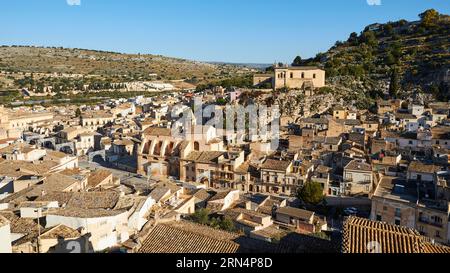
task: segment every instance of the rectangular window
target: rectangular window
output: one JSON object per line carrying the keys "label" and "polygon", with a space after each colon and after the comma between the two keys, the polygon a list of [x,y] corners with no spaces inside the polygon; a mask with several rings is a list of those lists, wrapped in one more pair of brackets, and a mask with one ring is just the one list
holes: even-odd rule
{"label": "rectangular window", "polygon": [[313,78],[316,79],[316,74],[313,74]]}
{"label": "rectangular window", "polygon": [[395,221],[395,225],[400,226],[401,223],[399,219],[396,219]]}
{"label": "rectangular window", "polygon": [[401,209],[397,208],[395,210],[395,216],[397,217],[401,217]]}
{"label": "rectangular window", "polygon": [[294,78],[294,75],[291,71],[290,76],[291,79]]}
{"label": "rectangular window", "polygon": [[382,216],[381,215],[377,215],[376,218],[377,221],[382,221]]}

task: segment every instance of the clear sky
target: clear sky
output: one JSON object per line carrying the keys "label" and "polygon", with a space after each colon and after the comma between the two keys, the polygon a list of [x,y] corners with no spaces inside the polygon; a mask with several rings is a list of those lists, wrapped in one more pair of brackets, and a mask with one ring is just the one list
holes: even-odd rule
{"label": "clear sky", "polygon": [[148,53],[206,61],[269,63],[276,61],[289,62],[298,54],[304,58],[313,56],[320,51],[325,51],[338,40],[345,40],[352,31],[359,32],[367,25],[376,22],[386,22],[400,19],[417,20],[417,15],[428,8],[434,8],[443,13],[450,14],[450,0],[288,0],[0,0],[0,45],[15,45],[59,46],[116,51],[127,53]]}

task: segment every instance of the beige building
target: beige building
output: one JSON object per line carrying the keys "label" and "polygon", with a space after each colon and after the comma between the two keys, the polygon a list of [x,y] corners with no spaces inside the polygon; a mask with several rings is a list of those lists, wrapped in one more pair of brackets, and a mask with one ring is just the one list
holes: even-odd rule
{"label": "beige building", "polygon": [[244,151],[230,151],[226,152],[216,151],[192,151],[185,157],[181,158],[180,167],[180,178],[182,181],[197,182],[205,184],[211,188],[223,188],[238,189],[244,191],[243,187],[246,180],[246,174],[243,174],[244,178],[237,173],[239,168],[244,164]]}
{"label": "beige building", "polygon": [[263,75],[254,75],[254,85],[257,86],[270,81],[270,79],[272,83],[272,87],[276,90],[281,88],[300,89],[305,89],[310,88],[312,89],[324,87],[326,78],[325,71],[316,67],[274,67],[274,74],[270,76],[265,74]]}
{"label": "beige building", "polygon": [[204,126],[203,128],[199,128],[201,133],[195,134],[195,127],[193,127],[193,134],[184,139],[179,137],[173,136],[171,129],[167,128],[151,127],[147,128],[142,134],[141,138],[142,140],[141,144],[138,148],[138,173],[156,176],[172,176],[177,177],[181,176],[180,171],[180,158],[184,158],[188,156],[191,151],[224,151],[224,144],[222,140],[216,137],[215,129],[211,126]]}
{"label": "beige building", "polygon": [[0,215],[0,253],[12,253],[11,240],[10,222],[4,217]]}
{"label": "beige building", "polygon": [[248,186],[248,191],[250,192],[283,195],[289,196],[295,194],[299,186],[303,186],[309,176],[312,172],[314,166],[306,162],[302,164],[298,164],[298,162],[289,160],[266,159],[261,166],[260,171],[260,178],[255,181],[251,181]]}
{"label": "beige building", "polygon": [[2,106],[0,106],[0,130],[2,129],[6,132],[5,136],[8,138],[17,138],[21,137],[22,132],[31,128],[36,128],[42,124],[53,120],[54,116],[51,112],[43,111],[20,110],[12,110],[6,109]]}
{"label": "beige building", "polygon": [[97,128],[102,127],[109,123],[109,122],[113,122],[115,118],[113,114],[105,111],[95,111],[93,112],[86,112],[82,114],[81,118],[80,123],[83,127],[84,128],[92,130],[97,130]]}
{"label": "beige building", "polygon": [[138,173],[143,175],[162,176],[178,176],[179,170],[179,161],[180,151],[185,147],[187,143],[172,136],[170,128],[149,127],[141,134],[142,142],[138,149],[137,158]]}
{"label": "beige building", "polygon": [[371,219],[414,229],[418,230],[420,234],[429,237],[442,244],[450,244],[449,231],[449,205],[448,201],[438,201],[422,198],[418,199],[416,187],[404,180],[396,177],[385,176],[381,178],[377,188],[372,198],[372,202]]}
{"label": "beige building", "polygon": [[344,180],[340,187],[342,187],[341,192],[347,195],[369,194],[372,190],[373,185],[373,177],[374,177],[371,164],[366,163],[358,160],[354,160],[347,164],[344,168]]}

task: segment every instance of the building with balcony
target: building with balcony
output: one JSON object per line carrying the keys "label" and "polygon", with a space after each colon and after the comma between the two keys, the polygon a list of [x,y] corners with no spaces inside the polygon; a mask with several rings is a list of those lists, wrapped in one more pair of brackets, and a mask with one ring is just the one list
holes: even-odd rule
{"label": "building with balcony", "polygon": [[355,195],[368,195],[372,191],[373,185],[374,177],[371,165],[365,162],[358,160],[353,160],[344,167],[344,172],[343,174],[344,180],[341,184],[341,192],[348,196]]}
{"label": "building with balcony", "polygon": [[437,242],[443,244],[450,244],[449,237],[449,215],[450,209],[448,200],[442,199],[434,199],[428,198],[419,192],[416,183],[410,183],[406,180],[401,178],[385,176],[381,178],[372,198],[371,219],[418,230],[420,234],[431,238]]}

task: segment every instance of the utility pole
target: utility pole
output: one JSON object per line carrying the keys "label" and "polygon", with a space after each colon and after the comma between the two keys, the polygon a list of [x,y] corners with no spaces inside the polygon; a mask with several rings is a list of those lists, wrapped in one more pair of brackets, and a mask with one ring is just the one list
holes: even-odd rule
{"label": "utility pole", "polygon": [[41,208],[37,208],[35,211],[37,214],[37,221],[38,229],[37,246],[37,252],[39,255],[40,251],[40,239],[41,233],[40,218],[42,214],[42,210]]}

